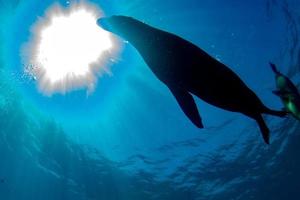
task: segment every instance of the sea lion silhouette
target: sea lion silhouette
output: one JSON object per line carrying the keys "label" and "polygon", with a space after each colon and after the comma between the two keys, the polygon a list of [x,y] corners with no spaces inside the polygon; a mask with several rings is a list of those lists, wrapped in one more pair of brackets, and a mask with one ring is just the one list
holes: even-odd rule
{"label": "sea lion silhouette", "polygon": [[274,94],[280,97],[284,105],[284,109],[288,112],[292,114],[296,119],[300,120],[300,96],[299,92],[297,88],[290,79],[278,71],[275,64],[271,63],[270,64],[270,65],[272,69],[275,74],[275,77],[277,90],[273,91]]}
{"label": "sea lion silhouette", "polygon": [[199,114],[194,100],[191,94],[193,94],[210,104],[229,111],[239,112],[255,120],[258,124],[262,133],[265,142],[269,145],[269,130],[264,121],[262,113],[274,115],[282,117],[286,112],[272,110],[266,107],[260,100],[233,71],[190,42],[176,35],[157,29],[135,19],[127,16],[113,16],[111,17],[98,19],[97,24],[104,29],[118,35],[131,43],[136,48],[152,71],[172,92],[181,108],[188,118],[199,128],[203,128],[202,120]]}

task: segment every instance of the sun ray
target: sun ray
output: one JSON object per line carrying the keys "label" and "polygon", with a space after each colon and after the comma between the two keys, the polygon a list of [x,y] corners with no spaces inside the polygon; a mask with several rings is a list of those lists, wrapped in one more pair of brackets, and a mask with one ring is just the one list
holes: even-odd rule
{"label": "sun ray", "polygon": [[47,10],[45,16],[39,19],[32,27],[32,37],[29,43],[27,43],[23,49],[27,66],[26,70],[37,80],[39,89],[43,93],[47,95],[51,95],[58,92],[63,93],[80,88],[87,88],[90,92],[94,89],[97,79],[97,75],[105,72],[110,60],[115,56],[119,48],[119,44],[111,34],[100,28],[96,23],[97,19],[103,15],[99,8],[93,5],[82,2],[76,4],[72,4],[68,8],[64,8],[58,4],[53,6]]}

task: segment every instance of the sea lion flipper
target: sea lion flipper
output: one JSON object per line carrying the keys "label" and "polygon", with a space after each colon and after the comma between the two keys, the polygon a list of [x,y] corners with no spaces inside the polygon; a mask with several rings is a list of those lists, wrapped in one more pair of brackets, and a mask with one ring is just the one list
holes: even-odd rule
{"label": "sea lion flipper", "polygon": [[270,144],[270,132],[261,115],[258,115],[253,118],[257,121],[257,122],[261,131],[261,133],[265,143],[268,144]]}
{"label": "sea lion flipper", "polygon": [[179,105],[188,118],[199,128],[203,128],[203,126],[202,121],[195,102],[192,95],[189,92],[179,88],[173,87],[169,87],[172,93],[176,99]]}

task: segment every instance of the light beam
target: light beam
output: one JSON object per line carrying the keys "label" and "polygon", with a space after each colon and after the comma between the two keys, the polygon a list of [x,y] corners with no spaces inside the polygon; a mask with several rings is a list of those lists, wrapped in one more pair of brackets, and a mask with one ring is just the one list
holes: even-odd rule
{"label": "light beam", "polygon": [[99,27],[96,23],[97,19],[103,15],[100,9],[93,5],[83,2],[72,4],[68,8],[64,8],[58,4],[56,4],[48,9],[45,15],[36,22],[32,28],[32,39],[23,47],[23,56],[27,67],[25,71],[29,73],[37,81],[39,90],[44,94],[51,95],[54,93],[64,93],[81,88],[87,88],[89,92],[93,91],[97,82],[97,77],[105,72],[109,72],[108,68],[110,61],[114,59],[119,48],[119,44],[112,35]]}

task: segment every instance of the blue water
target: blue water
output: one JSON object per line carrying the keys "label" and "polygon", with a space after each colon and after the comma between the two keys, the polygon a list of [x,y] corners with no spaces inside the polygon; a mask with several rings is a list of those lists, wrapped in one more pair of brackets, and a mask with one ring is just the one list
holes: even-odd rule
{"label": "blue water", "polygon": [[[197,104],[202,114],[205,129],[198,129],[185,117],[168,89],[158,81],[132,46],[125,43],[116,63],[111,69],[113,76],[100,77],[95,92],[87,97],[85,90],[74,91],[65,95],[57,94],[51,97],[44,96],[37,91],[36,82],[24,75],[20,49],[30,36],[30,26],[55,2],[48,0],[0,0],[0,173],[0,200],[154,200],[225,200],[229,199],[258,200],[270,199],[274,200],[299,199],[300,191],[300,156],[300,123],[290,116],[283,119],[265,116],[271,131],[271,145],[265,145],[255,122],[237,113],[231,113],[211,106],[198,99]],[[179,1],[169,0],[93,0],[108,16],[115,14],[129,15],[154,26],[177,34],[191,41],[234,70],[261,99],[269,107],[280,110],[282,106],[280,100],[270,92],[275,88],[274,75],[269,66],[269,61],[276,63],[281,71],[286,74],[297,84],[299,83],[300,63],[299,35],[300,21],[300,0],[250,0],[246,1],[192,0]],[[57,1],[64,6],[68,6],[67,1]]]}

